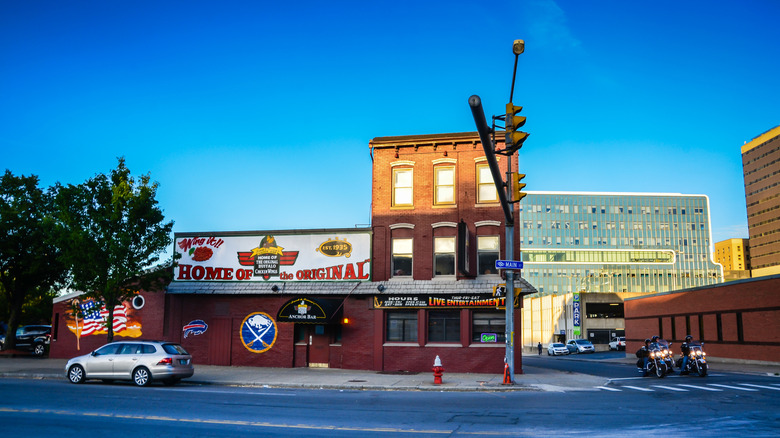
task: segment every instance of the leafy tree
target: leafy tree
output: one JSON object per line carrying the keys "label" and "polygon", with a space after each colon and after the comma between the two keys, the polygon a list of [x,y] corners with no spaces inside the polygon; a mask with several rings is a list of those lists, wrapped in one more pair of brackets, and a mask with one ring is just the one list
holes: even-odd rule
{"label": "leafy tree", "polygon": [[55,202],[59,223],[58,240],[63,254],[62,259],[68,267],[73,289],[85,291],[85,297],[104,303],[108,312],[107,324],[108,342],[113,340],[113,325],[114,307],[133,297],[139,288],[149,290],[160,287],[167,279],[170,271],[157,266],[161,255],[172,243],[171,235],[173,220],[164,224],[164,216],[155,198],[158,184],[150,182],[149,174],[134,178],[125,164],[124,158],[118,158],[118,166],[109,175],[99,174],[80,185],[59,186]]}
{"label": "leafy tree", "polygon": [[15,332],[22,319],[23,308],[26,303],[40,299],[44,295],[51,294],[51,288],[63,279],[65,271],[59,260],[59,251],[51,236],[56,224],[52,217],[52,192],[38,187],[38,176],[15,176],[7,169],[0,180],[0,286],[0,292],[3,296],[2,302],[7,306],[8,324],[8,331],[5,343],[5,348],[14,348],[16,343]]}

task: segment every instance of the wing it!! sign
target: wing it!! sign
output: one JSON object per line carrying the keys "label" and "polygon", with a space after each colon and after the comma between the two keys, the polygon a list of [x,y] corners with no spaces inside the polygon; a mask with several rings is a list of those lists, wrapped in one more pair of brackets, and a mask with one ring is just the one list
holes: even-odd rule
{"label": "wing it!! sign", "polygon": [[346,231],[326,234],[291,234],[273,233],[241,236],[218,234],[198,236],[179,234],[175,235],[175,249],[181,256],[175,270],[174,281],[370,281],[371,232]]}

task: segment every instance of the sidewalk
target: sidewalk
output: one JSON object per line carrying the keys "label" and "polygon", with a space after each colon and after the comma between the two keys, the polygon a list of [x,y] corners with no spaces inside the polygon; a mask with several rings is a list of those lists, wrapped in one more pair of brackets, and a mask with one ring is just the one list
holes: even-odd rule
{"label": "sidewalk", "polygon": [[[240,367],[201,365],[196,364],[194,376],[183,381],[188,384],[260,387],[359,390],[421,390],[444,391],[548,391],[557,392],[577,390],[590,390],[608,383],[608,378],[523,365],[524,374],[515,374],[515,385],[503,385],[501,374],[449,373],[445,371],[442,385],[434,385],[432,372],[415,374],[387,373],[373,371],[318,368],[286,368]],[[0,378],[13,377],[47,379],[65,379],[65,365],[68,360],[0,355]],[[742,373],[780,376],[780,364],[753,364],[721,362],[713,359],[710,370]],[[628,357],[599,360],[604,362],[633,364],[637,359]],[[578,359],[571,360],[600,361],[584,357]]]}
{"label": "sidewalk", "polygon": [[[194,376],[182,381],[190,384],[260,387],[358,390],[421,390],[444,391],[546,391],[587,390],[606,384],[608,379],[589,375],[549,370],[542,368],[523,366],[524,374],[515,374],[515,385],[502,385],[503,376],[499,374],[447,373],[445,368],[442,385],[433,385],[433,372],[416,374],[386,373],[373,371],[318,368],[279,368],[196,365]],[[15,357],[0,354],[0,378],[12,377],[46,379],[65,379],[65,369],[66,359]]]}

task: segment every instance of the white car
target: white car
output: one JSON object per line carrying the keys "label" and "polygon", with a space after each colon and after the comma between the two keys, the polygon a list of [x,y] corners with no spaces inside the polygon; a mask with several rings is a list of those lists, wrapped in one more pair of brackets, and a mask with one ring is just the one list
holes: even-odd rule
{"label": "white car", "polygon": [[565,355],[569,354],[569,351],[565,345],[561,343],[552,343],[548,345],[547,352],[548,356],[551,355],[555,356],[556,355]]}
{"label": "white car", "polygon": [[626,344],[625,337],[614,337],[609,343],[609,349],[612,350],[624,351],[626,348]]}

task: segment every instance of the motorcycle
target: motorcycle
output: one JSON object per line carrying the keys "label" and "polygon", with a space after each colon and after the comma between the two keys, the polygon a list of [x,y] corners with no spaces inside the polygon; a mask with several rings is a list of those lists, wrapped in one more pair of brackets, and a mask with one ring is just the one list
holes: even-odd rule
{"label": "motorcycle", "polygon": [[673,373],[674,369],[674,356],[670,346],[673,344],[662,339],[658,339],[658,346],[661,351],[663,359],[666,364],[667,374]]}
{"label": "motorcycle", "polygon": [[682,367],[682,358],[678,359],[678,367],[680,367],[681,374],[691,374],[695,372],[699,377],[706,377],[708,370],[708,365],[706,359],[706,354],[703,350],[703,344],[696,343],[692,343],[687,345],[689,350],[688,360],[684,369]]}
{"label": "motorcycle", "polygon": [[657,378],[662,378],[669,373],[669,367],[665,358],[666,356],[658,344],[651,344],[648,354],[648,359],[647,368],[643,370],[643,359],[641,358],[636,362],[640,372],[644,372],[645,375],[650,374],[655,374]]}

